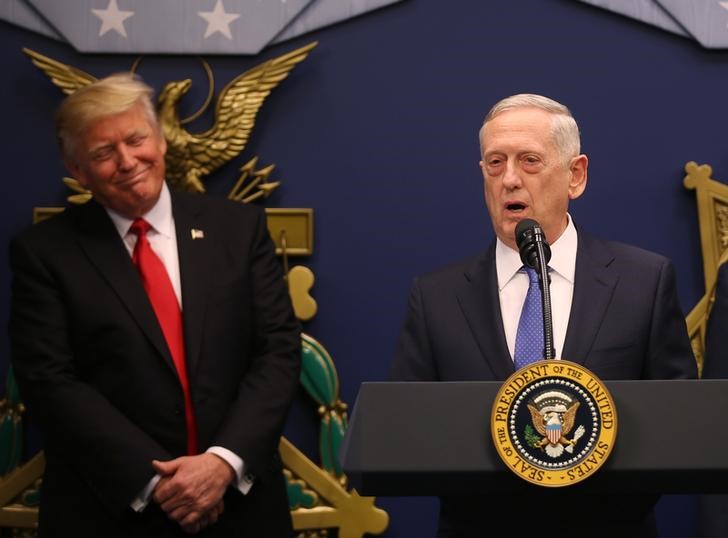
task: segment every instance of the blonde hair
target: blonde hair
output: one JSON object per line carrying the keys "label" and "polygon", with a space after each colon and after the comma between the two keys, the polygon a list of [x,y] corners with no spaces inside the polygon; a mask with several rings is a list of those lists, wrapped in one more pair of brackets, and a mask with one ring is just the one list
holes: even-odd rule
{"label": "blonde hair", "polygon": [[151,125],[161,133],[159,123],[152,102],[153,89],[131,72],[122,72],[103,78],[77,90],[62,102],[56,113],[56,134],[64,159],[71,159],[79,137],[93,122],[104,117],[125,112],[136,106],[141,106]]}
{"label": "blonde hair", "polygon": [[580,135],[578,126],[569,109],[560,103],[544,96],[533,94],[517,94],[501,100],[492,107],[486,116],[479,132],[479,139],[481,154],[483,153],[482,138],[485,125],[497,116],[509,110],[524,108],[535,108],[543,110],[552,115],[552,134],[554,142],[563,159],[567,161],[580,154]]}

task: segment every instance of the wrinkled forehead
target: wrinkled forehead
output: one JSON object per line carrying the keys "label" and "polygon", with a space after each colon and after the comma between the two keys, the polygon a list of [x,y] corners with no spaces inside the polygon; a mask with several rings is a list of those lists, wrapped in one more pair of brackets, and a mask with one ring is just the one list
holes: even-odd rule
{"label": "wrinkled forehead", "polygon": [[553,129],[553,116],[541,109],[512,109],[502,112],[485,123],[481,131],[481,150],[483,154],[495,151],[542,151],[556,148]]}

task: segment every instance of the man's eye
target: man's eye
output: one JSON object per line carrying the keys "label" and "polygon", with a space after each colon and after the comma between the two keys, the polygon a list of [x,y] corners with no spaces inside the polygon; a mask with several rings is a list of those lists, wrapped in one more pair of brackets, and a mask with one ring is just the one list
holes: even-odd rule
{"label": "man's eye", "polygon": [[92,160],[97,161],[102,161],[107,159],[110,158],[110,157],[112,153],[111,149],[102,149],[94,152],[91,156]]}
{"label": "man's eye", "polygon": [[138,135],[140,136],[135,136],[131,138],[127,141],[128,144],[132,146],[138,146],[142,144],[145,141],[146,137],[144,136]]}

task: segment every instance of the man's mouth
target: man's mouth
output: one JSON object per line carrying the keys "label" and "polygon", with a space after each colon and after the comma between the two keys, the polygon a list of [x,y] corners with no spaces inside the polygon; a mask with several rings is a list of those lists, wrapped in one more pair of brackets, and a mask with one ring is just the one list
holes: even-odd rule
{"label": "man's mouth", "polygon": [[522,203],[518,202],[510,202],[512,203],[507,203],[505,207],[507,211],[512,212],[520,213],[526,209],[526,205]]}
{"label": "man's mouth", "polygon": [[134,184],[143,178],[148,168],[143,169],[138,171],[131,175],[120,178],[115,181],[116,187],[127,187]]}

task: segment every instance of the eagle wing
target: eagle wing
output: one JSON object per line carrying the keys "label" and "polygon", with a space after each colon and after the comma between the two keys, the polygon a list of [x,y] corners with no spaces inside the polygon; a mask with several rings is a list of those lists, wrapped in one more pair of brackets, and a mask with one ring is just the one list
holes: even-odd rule
{"label": "eagle wing", "polygon": [[97,80],[97,78],[76,68],[62,63],[45,56],[27,48],[22,48],[23,52],[31,58],[33,64],[44,72],[56,86],[60,88],[65,94],[69,95],[73,93],[78,89],[87,85]]}
{"label": "eagle wing", "polygon": [[563,423],[562,430],[565,435],[570,433],[573,428],[575,421],[576,416],[576,412],[580,404],[577,400],[570,408],[569,408],[564,412],[563,417]]}
{"label": "eagle wing", "polygon": [[318,42],[314,42],[289,53],[267,61],[239,75],[222,90],[216,105],[215,124],[206,132],[188,137],[186,150],[188,161],[187,166],[191,165],[198,168],[200,176],[205,176],[240,154],[246,145],[255,122],[256,116],[265,99],[276,86],[287,77],[294,66],[306,58],[310,50],[316,46]]}
{"label": "eagle wing", "polygon": [[527,406],[531,414],[532,422],[539,434],[546,437],[546,429],[544,424],[543,417],[539,411],[532,404],[528,404]]}

